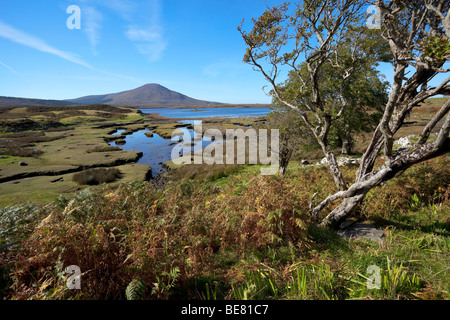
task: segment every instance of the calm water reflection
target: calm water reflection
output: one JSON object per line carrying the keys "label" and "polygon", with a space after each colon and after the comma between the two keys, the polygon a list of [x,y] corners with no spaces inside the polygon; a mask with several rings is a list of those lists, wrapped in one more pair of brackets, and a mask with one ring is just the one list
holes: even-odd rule
{"label": "calm water reflection", "polygon": [[[125,137],[126,143],[125,145],[118,145],[114,142],[109,143],[112,146],[117,146],[123,150],[132,151],[139,151],[143,153],[143,157],[136,163],[149,165],[152,169],[152,175],[154,176],[158,173],[164,171],[163,163],[171,160],[172,151],[177,144],[183,147],[184,141],[177,143],[177,140],[174,141],[163,138],[154,132],[153,137],[149,138],[144,134],[152,131],[148,129],[139,131]],[[213,143],[223,142],[221,141],[217,141],[213,142],[204,140],[200,141],[193,141],[197,136],[193,129],[181,128],[179,129],[183,131],[183,135],[191,137],[191,142],[195,143],[197,147],[201,143],[202,149]],[[119,130],[114,135],[120,135],[126,131],[124,130]],[[195,121],[179,121],[182,122],[194,125]]]}
{"label": "calm water reflection", "polygon": [[[117,146],[124,150],[131,151],[139,151],[143,153],[143,157],[136,163],[149,165],[152,169],[153,176],[160,172],[164,171],[163,163],[171,160],[172,149],[176,146],[177,142],[163,138],[156,133],[150,138],[145,135],[146,132],[151,132],[151,130],[147,129],[139,131],[127,136],[125,145],[117,145],[114,141],[109,144],[112,146]],[[163,116],[171,118],[204,118],[220,116],[223,117],[236,117],[257,116],[266,115],[270,112],[270,108],[222,108],[200,109],[202,111],[192,111],[195,109],[169,109],[165,108],[151,109],[140,109],[144,113],[158,113]],[[180,128],[183,132],[188,133],[193,140],[197,135],[192,129]],[[212,142],[203,140],[193,142],[202,144],[202,148],[206,148],[209,144],[221,142],[221,141]],[[196,122],[202,120],[181,120],[180,123],[195,125]],[[120,135],[126,130],[118,130],[116,135]]]}
{"label": "calm water reflection", "polygon": [[258,116],[267,115],[270,111],[270,107],[253,107],[251,108],[202,108],[197,111],[194,109],[170,109],[166,108],[146,109],[139,109],[144,113],[156,113],[162,116],[170,118],[197,118],[220,117],[239,117]]}

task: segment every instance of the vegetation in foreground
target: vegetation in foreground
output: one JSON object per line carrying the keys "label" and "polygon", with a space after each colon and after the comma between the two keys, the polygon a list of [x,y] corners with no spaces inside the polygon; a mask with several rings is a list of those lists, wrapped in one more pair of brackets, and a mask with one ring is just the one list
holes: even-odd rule
{"label": "vegetation in foreground", "polygon": [[[31,204],[0,209],[1,284],[0,292],[4,299],[389,299],[446,299],[450,297],[449,251],[450,245],[449,158],[444,156],[410,168],[405,174],[370,192],[359,209],[359,218],[385,229],[386,237],[384,244],[364,240],[348,240],[338,237],[334,231],[315,227],[309,220],[309,202],[314,192],[324,196],[334,190],[333,178],[325,167],[291,165],[284,176],[259,176],[259,167],[245,166],[210,179],[190,179],[181,177],[167,184],[164,190],[154,188],[151,183],[134,183],[111,187],[106,186],[100,191],[87,189],[72,198],[63,197],[49,205],[40,207]],[[81,268],[81,290],[70,290],[65,286],[69,275],[63,271],[72,264]],[[368,267],[375,265],[380,268],[380,289],[367,289]],[[351,180],[357,168],[344,168],[345,178]]]}

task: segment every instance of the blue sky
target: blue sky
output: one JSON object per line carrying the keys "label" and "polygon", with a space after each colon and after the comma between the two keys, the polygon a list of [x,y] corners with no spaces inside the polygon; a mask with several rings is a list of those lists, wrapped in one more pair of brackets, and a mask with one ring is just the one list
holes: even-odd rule
{"label": "blue sky", "polygon": [[[283,2],[278,0],[144,0],[19,0],[9,1],[1,0],[0,5],[0,96],[9,96],[48,99],[68,99],[88,95],[109,93],[127,90],[149,83],[157,83],[197,99],[233,103],[270,103],[271,98],[266,96],[262,89],[267,84],[262,76],[242,61],[245,50],[245,45],[237,29],[243,19],[249,20],[262,14],[267,4],[274,5]],[[70,5],[78,5],[81,10],[81,30],[67,28],[67,21],[71,15],[66,12]],[[383,73],[392,76],[391,67],[382,66]]]}
{"label": "blue sky", "polygon": [[[87,95],[109,93],[132,89],[147,83],[157,83],[192,97],[200,99],[233,103],[267,103],[272,100],[264,94],[262,87],[266,84],[263,78],[248,65],[241,61],[246,48],[237,28],[243,18],[258,17],[265,10],[265,0],[238,0],[228,1],[194,0],[62,0],[37,1],[33,0],[16,0],[12,1],[0,1],[0,95],[7,96],[53,99],[68,99]],[[67,28],[67,21],[71,15],[66,12],[69,5],[78,5],[81,10],[81,30]]]}

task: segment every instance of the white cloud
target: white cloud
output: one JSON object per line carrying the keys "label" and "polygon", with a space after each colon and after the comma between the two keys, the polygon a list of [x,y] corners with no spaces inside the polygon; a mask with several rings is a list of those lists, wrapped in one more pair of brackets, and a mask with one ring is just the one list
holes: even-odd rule
{"label": "white cloud", "polygon": [[[149,61],[154,62],[161,59],[165,50],[168,46],[168,42],[164,35],[164,29],[161,24],[160,19],[161,21],[162,2],[159,0],[148,0],[139,4],[139,11],[135,12],[133,18],[133,23],[128,25],[125,31],[125,35],[130,41],[134,43],[139,53],[148,56]],[[119,2],[122,0],[115,0]]]}
{"label": "white cloud", "polygon": [[100,36],[101,24],[103,19],[103,15],[97,10],[93,7],[89,6],[82,7],[82,17],[83,25],[82,30],[85,32],[95,54],[97,54],[96,47],[100,40],[101,34]]}
{"label": "white cloud", "polygon": [[164,38],[161,28],[157,26],[149,27],[144,27],[133,25],[129,25],[125,33],[125,35],[130,41],[134,42],[139,52],[144,55],[148,56],[150,61],[153,62],[158,60],[162,58],[162,55],[167,46],[167,42]]}
{"label": "white cloud", "polygon": [[137,9],[137,4],[135,1],[131,0],[98,0],[98,3],[103,6],[112,10],[117,14],[123,19],[127,21],[132,21],[133,17],[134,16]]}
{"label": "white cloud", "polygon": [[90,69],[95,69],[84,61],[73,54],[63,51],[49,45],[42,40],[34,36],[17,29],[7,24],[0,21],[0,37],[2,37],[9,40],[22,45],[33,48],[39,51],[49,53],[76,64],[86,67]]}
{"label": "white cloud", "polygon": [[164,52],[169,42],[164,37],[164,31],[160,22],[162,6],[161,0],[148,0],[144,1],[128,0],[80,0],[83,4],[81,5],[82,13],[82,28],[86,34],[96,55],[96,45],[100,42],[101,36],[100,31],[102,26],[103,16],[98,7],[109,9],[119,16],[127,26],[126,26],[124,34],[126,38],[133,42],[139,53],[147,56],[152,63],[162,58]]}

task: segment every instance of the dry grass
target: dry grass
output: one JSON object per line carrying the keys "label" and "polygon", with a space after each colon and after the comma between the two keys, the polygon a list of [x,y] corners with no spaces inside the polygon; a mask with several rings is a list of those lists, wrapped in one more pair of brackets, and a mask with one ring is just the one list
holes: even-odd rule
{"label": "dry grass", "polygon": [[421,114],[427,114],[427,115],[431,114],[435,114],[444,104],[449,98],[433,98],[425,101],[419,108],[415,108],[412,113]]}
{"label": "dry grass", "polygon": [[107,168],[94,168],[96,169],[91,169],[80,172],[73,175],[73,181],[81,185],[97,185],[112,182],[118,178],[121,173],[119,169],[113,168],[105,169]]}

